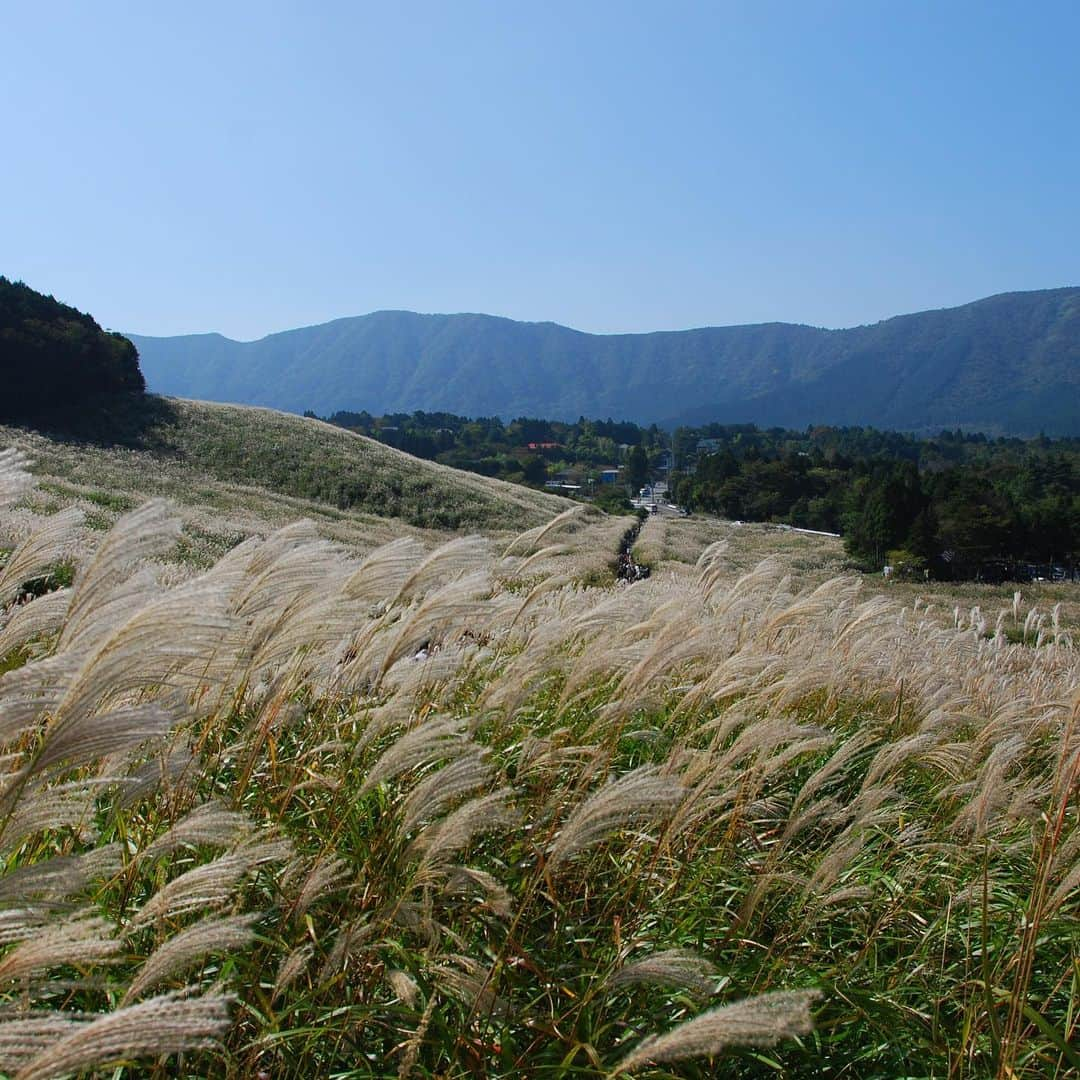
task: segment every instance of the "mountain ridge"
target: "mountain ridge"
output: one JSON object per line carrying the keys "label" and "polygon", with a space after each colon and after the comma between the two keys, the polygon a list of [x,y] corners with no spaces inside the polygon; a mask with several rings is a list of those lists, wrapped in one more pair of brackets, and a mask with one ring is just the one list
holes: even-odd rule
{"label": "mountain ridge", "polygon": [[892,316],[871,324],[836,329],[780,322],[597,335],[551,322],[525,322],[479,313],[442,314],[384,310],[279,332],[245,343],[212,333],[161,338],[133,334],[150,388],[160,393],[327,413],[343,408],[376,412],[444,411],[467,415],[542,416],[560,419],[610,415],[646,423],[719,420],[800,427],[810,423],[845,423],[918,430],[960,427],[1000,434],[1080,434],[1080,286],[996,294],[958,306]]}

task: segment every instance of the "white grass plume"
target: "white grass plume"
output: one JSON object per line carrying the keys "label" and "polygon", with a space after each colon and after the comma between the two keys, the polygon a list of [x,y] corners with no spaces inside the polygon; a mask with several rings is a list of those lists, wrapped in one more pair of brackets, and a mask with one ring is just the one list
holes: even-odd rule
{"label": "white grass plume", "polygon": [[16,607],[0,631],[0,657],[4,657],[40,638],[56,633],[62,625],[67,614],[72,594],[70,588],[60,588],[38,597],[30,602]]}
{"label": "white grass plume", "polygon": [[622,966],[607,982],[612,989],[641,984],[668,986],[686,991],[697,996],[707,997],[716,991],[715,967],[707,960],[694,952],[683,949],[670,949],[657,952]]}
{"label": "white grass plume", "polygon": [[26,454],[14,447],[10,447],[0,451],[0,507],[8,506],[20,498],[34,487],[35,482],[28,470],[32,462]]}
{"label": "white grass plume", "polygon": [[121,1002],[121,1006],[127,1005],[151,989],[185,971],[212,954],[228,953],[245,948],[254,936],[254,924],[261,916],[255,913],[220,917],[207,917],[170,936],[150,954],[129,985]]}
{"label": "white grass plume", "polygon": [[241,840],[252,832],[253,824],[243,813],[231,810],[218,800],[211,800],[196,807],[148,845],[140,854],[140,858],[151,858],[170,853],[182,847],[212,846],[227,847]]}
{"label": "white grass plume", "polygon": [[0,984],[27,978],[59,965],[88,966],[117,960],[122,950],[122,943],[112,936],[113,926],[108,920],[95,915],[79,915],[38,928],[32,936],[15,947],[0,959]]}
{"label": "white grass plume", "polygon": [[107,594],[119,583],[129,576],[133,565],[162,555],[172,547],[180,533],[181,521],[163,500],[153,500],[120,518],[106,536],[92,560],[80,569],[76,577],[70,613],[61,636],[60,647],[65,647],[70,639],[78,635],[83,622],[93,613]]}
{"label": "white grass plume", "polygon": [[809,1008],[821,995],[815,989],[766,993],[708,1011],[660,1035],[648,1036],[616,1065],[611,1075],[633,1071],[647,1064],[681,1061],[691,1058],[715,1055],[732,1046],[769,1047],[784,1039],[808,1034],[813,1026]]}
{"label": "white grass plume", "polygon": [[465,721],[450,717],[441,717],[427,720],[419,726],[403,734],[385,751],[368,772],[358,792],[359,798],[382,782],[396,777],[428,763],[455,758],[468,751],[471,745],[464,735]]}
{"label": "white grass plume", "polygon": [[77,508],[68,508],[46,518],[38,528],[11,552],[0,570],[0,609],[17,596],[25,583],[42,577],[57,563],[71,554],[74,547],[76,534],[85,517]]}
{"label": "white grass plume", "polygon": [[229,1026],[233,998],[225,995],[192,996],[184,992],[167,994],[116,1010],[79,1027],[27,1062],[15,1076],[14,1080],[45,1080],[134,1058],[155,1057],[217,1047]]}
{"label": "white grass plume", "polygon": [[243,879],[265,864],[286,861],[292,852],[291,845],[284,841],[265,841],[245,846],[185,872],[161,888],[148,899],[131,920],[132,927],[144,925],[156,919],[222,906],[232,899],[236,888]]}
{"label": "white grass plume", "polygon": [[601,841],[620,829],[638,825],[673,810],[686,792],[675,778],[661,774],[656,766],[646,765],[609,781],[574,810],[563,826],[549,852],[548,865],[553,868],[572,856]]}

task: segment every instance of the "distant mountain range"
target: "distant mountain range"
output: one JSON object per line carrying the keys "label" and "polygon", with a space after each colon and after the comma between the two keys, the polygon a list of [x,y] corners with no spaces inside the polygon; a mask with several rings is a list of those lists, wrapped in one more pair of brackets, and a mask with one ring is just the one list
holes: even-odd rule
{"label": "distant mountain range", "polygon": [[367,410],[372,413],[442,411],[465,415],[531,416],[572,420],[581,415],[663,423],[753,422],[762,426],[865,425],[916,432],[961,428],[1000,434],[1080,435],[1080,287],[997,295],[959,307],[900,316],[867,326],[835,330],[779,323],[635,334],[594,335],[550,323],[527,323],[479,314],[430,315],[388,310],[271,335],[255,342],[237,342],[216,334],[162,338],[128,335],[138,348],[148,388],[162,394],[270,406],[289,411]]}

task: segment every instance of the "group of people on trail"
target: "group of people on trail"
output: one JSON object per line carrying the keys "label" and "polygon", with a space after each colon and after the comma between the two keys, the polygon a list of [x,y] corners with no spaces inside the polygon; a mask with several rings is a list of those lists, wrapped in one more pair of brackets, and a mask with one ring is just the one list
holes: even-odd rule
{"label": "group of people on trail", "polygon": [[616,575],[618,579],[633,582],[645,579],[649,576],[649,568],[638,564],[634,562],[629,552],[623,551],[618,555]]}

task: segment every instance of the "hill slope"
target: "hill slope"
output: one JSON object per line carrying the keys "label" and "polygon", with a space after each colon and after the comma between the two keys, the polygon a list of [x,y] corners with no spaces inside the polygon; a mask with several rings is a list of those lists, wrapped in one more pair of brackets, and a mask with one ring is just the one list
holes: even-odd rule
{"label": "hill slope", "polygon": [[[86,414],[74,439],[69,429],[59,434],[0,426],[0,449],[13,444],[29,452],[50,484],[64,486],[61,496],[81,495],[104,510],[126,509],[153,495],[166,496],[181,504],[210,507],[224,518],[250,515],[284,521],[306,516],[341,520],[344,527],[364,519],[392,520],[425,529],[486,532],[517,531],[545,522],[571,504],[562,498],[422,460],[331,425],[266,409],[149,397],[146,402]],[[211,516],[207,527],[219,531]]]}
{"label": "hill slope", "polygon": [[428,315],[386,311],[272,335],[257,342],[237,342],[215,334],[156,339],[134,335],[150,387],[158,392],[265,405],[288,410],[446,411],[471,415],[531,415],[574,420],[579,415],[620,417],[644,422],[729,420],[763,424],[856,423],[915,430],[960,426],[1002,433],[1080,434],[1080,288],[999,295],[957,308],[901,316],[870,326],[835,331],[780,323],[639,334],[591,335],[550,323],[524,323],[483,315]]}

